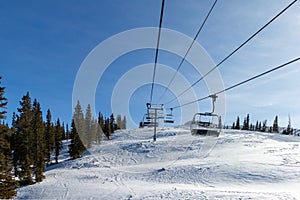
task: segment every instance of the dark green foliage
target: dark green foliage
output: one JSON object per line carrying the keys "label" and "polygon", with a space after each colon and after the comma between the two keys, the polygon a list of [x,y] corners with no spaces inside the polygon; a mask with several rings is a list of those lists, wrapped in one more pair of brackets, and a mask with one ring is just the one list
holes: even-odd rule
{"label": "dark green foliage", "polygon": [[109,125],[110,133],[114,133],[115,129],[116,131],[115,127],[116,129],[114,114],[111,114],[109,120]]}
{"label": "dark green foliage", "polygon": [[257,120],[255,127],[255,131],[258,131],[259,129],[259,124]]}
{"label": "dark green foliage", "polygon": [[242,130],[249,130],[250,126],[250,118],[248,113],[247,116],[244,120],[243,126]]}
{"label": "dark green foliage", "polygon": [[71,143],[69,146],[69,153],[71,158],[74,159],[81,157],[81,155],[85,150],[86,149],[82,142],[76,129],[75,123],[74,120],[72,120],[71,129],[70,135]]}
{"label": "dark green foliage", "polygon": [[97,128],[99,129],[97,129],[96,140],[97,144],[101,144],[100,143],[102,139],[104,127],[104,120],[103,116],[99,111],[98,120],[98,124]]}
{"label": "dark green foliage", "polygon": [[55,163],[58,163],[58,160],[59,152],[62,148],[62,142],[63,128],[60,123],[60,121],[58,118],[57,121],[55,125],[55,149],[54,147],[55,151]]}
{"label": "dark green foliage", "polygon": [[222,126],[222,119],[220,115],[218,118],[218,128],[220,128],[221,130]]}
{"label": "dark green foliage", "polygon": [[78,100],[76,107],[75,108],[75,109],[73,117],[75,126],[76,126],[76,131],[79,135],[83,143],[83,144],[87,144],[86,136],[85,125],[85,121],[83,112],[80,104]]}
{"label": "dark green foliage", "polygon": [[273,132],[279,133],[278,119],[278,116],[276,115],[274,120],[273,127]]}
{"label": "dark green foliage", "polygon": [[66,140],[66,134],[65,125],[63,121],[62,126],[62,140]]}
{"label": "dark green foliage", "polygon": [[109,140],[112,133],[111,124],[109,118],[106,118],[104,124],[104,130],[103,128],[104,134],[107,140]]}
{"label": "dark green foliage", "polygon": [[260,121],[258,127],[258,131],[261,131],[262,130],[262,126]]}
{"label": "dark green foliage", "polygon": [[264,132],[268,131],[267,130],[267,120],[265,120],[264,119],[263,124],[261,128],[261,131]]}
{"label": "dark green foliage", "polygon": [[[0,125],[0,192],[0,199],[9,199],[15,196],[16,194],[15,188],[16,189],[18,185],[14,178],[13,179],[12,174],[11,161],[12,161],[11,154],[11,149],[10,145],[11,139],[11,134],[10,130],[7,125],[1,124]],[[4,87],[0,87],[0,119],[5,119],[6,110],[5,109],[7,104],[7,100],[4,96],[5,89]],[[1,76],[0,78],[0,85],[1,83]]]}
{"label": "dark green foliage", "polygon": [[45,154],[46,150],[45,133],[45,128],[42,116],[42,113],[40,105],[35,98],[33,105],[33,110],[32,129],[34,137],[32,142],[34,154],[33,153],[34,163],[34,171],[36,182],[40,182],[44,179],[44,175],[43,174],[45,170]]}
{"label": "dark green foliage", "polygon": [[116,120],[116,131],[118,129],[122,129],[122,119],[121,115],[117,115]]}
{"label": "dark green foliage", "polygon": [[84,141],[86,142],[85,145],[89,148],[91,147],[92,143],[95,139],[96,134],[94,128],[95,130],[94,124],[94,120],[92,119],[91,108],[89,103],[86,110],[86,112],[84,122],[84,134],[85,132],[84,139],[85,137]]}
{"label": "dark green foliage", "polygon": [[292,135],[293,133],[293,129],[291,125],[291,120],[289,115],[289,117],[288,124],[286,128],[283,130],[282,134],[288,135]]}
{"label": "dark green foliage", "polygon": [[0,192],[0,199],[7,199],[11,198],[16,195],[15,189],[16,189],[18,185],[12,175],[11,160],[12,160],[11,156],[10,141],[10,131],[8,127],[6,125],[0,124]]}
{"label": "dark green foliage", "polygon": [[239,131],[240,127],[240,119],[238,115],[236,122],[235,128],[233,129],[238,129]]}
{"label": "dark green foliage", "polygon": [[55,130],[53,124],[51,120],[53,120],[50,118],[52,118],[50,109],[47,110],[47,111],[45,127],[45,131],[46,149],[46,164],[49,165],[51,164],[51,154],[55,148]]}
{"label": "dark green foliage", "polygon": [[68,124],[66,124],[65,135],[65,139],[68,140],[70,139],[70,132]]}
{"label": "dark green foliage", "polygon": [[18,173],[18,177],[21,185],[28,185],[33,183],[32,176],[32,167],[34,163],[33,154],[34,152],[32,147],[32,143],[34,136],[31,123],[33,115],[31,104],[31,99],[28,92],[20,102],[21,108],[18,108],[19,116],[17,117],[16,126],[15,144],[14,155],[14,165],[20,166],[14,170],[22,169]]}

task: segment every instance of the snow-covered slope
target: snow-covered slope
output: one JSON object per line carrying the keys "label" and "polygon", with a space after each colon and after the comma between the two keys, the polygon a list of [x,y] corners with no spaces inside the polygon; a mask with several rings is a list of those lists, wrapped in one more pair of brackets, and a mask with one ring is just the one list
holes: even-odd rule
{"label": "snow-covered slope", "polygon": [[[106,141],[90,150],[90,154],[76,160],[67,160],[48,169],[46,173],[46,178],[43,182],[30,186],[19,188],[17,198],[24,199],[61,199],[65,198],[74,199],[212,199],[300,199],[300,137],[265,133],[225,130],[218,139],[192,136],[189,131],[183,127],[167,128],[159,130],[157,141],[152,143],[153,129],[141,129],[120,131],[115,133],[111,141]],[[214,147],[209,154],[202,147],[211,143]]]}

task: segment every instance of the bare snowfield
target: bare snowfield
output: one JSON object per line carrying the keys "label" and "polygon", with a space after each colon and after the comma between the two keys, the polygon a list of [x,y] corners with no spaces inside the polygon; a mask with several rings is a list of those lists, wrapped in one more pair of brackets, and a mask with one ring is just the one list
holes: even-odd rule
{"label": "bare snowfield", "polygon": [[192,136],[187,128],[181,127],[174,128],[168,127],[159,130],[157,141],[152,141],[153,129],[141,129],[118,131],[113,135],[111,141],[104,141],[101,145],[93,147],[88,155],[76,160],[66,160],[57,165],[49,167],[45,173],[46,179],[40,183],[18,189],[17,199],[300,199],[300,137],[290,136],[268,133],[226,130],[222,132],[218,138],[209,138]]}

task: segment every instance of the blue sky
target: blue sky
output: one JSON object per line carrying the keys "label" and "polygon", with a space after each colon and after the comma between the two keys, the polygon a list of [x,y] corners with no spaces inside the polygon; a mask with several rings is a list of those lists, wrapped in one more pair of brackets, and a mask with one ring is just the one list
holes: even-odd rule
{"label": "blue sky", "polygon": [[[38,98],[45,113],[49,107],[52,111],[54,118],[60,117],[62,121],[70,122],[72,114],[72,91],[77,72],[86,56],[101,42],[114,35],[133,28],[150,27],[158,27],[161,1],[132,0],[128,1],[115,0],[111,1],[82,0],[68,1],[18,1],[0,1],[0,66],[3,85],[6,86],[6,95],[9,101],[8,110],[8,121],[10,121],[11,115],[16,109],[22,96],[29,90],[32,98]],[[279,115],[280,125],[285,126],[290,112],[293,125],[300,127],[299,81],[300,73],[300,63],[295,63],[283,69],[226,93],[226,121],[229,125],[235,120],[237,115],[244,117],[249,113],[252,120],[262,120],[266,119],[270,122],[274,120],[275,115]],[[300,6],[298,2],[250,42],[231,58],[221,65],[219,69],[226,87],[300,56]],[[292,1],[286,0],[279,1],[263,0],[241,1],[237,0],[219,0],[197,40],[216,63],[220,61]],[[208,0],[199,1],[195,0],[184,1],[176,0],[166,0],[163,23],[162,27],[176,30],[193,38],[213,2]],[[121,76],[134,67],[154,61],[155,49],[146,49],[127,54],[122,56],[111,65],[100,80],[96,98],[96,109],[106,115],[110,115],[110,100],[114,86]],[[130,111],[135,122],[141,119],[145,111],[144,105],[149,100],[150,85],[144,85],[135,92],[130,101]],[[180,61],[179,57],[166,52],[160,52],[158,62],[176,69]],[[199,77],[192,77],[192,68],[185,62],[180,71],[191,83]],[[161,93],[161,86],[156,86],[155,94]],[[209,109],[209,101],[199,105]],[[171,94],[167,93],[165,100],[169,99]],[[199,97],[207,95],[204,91]]]}

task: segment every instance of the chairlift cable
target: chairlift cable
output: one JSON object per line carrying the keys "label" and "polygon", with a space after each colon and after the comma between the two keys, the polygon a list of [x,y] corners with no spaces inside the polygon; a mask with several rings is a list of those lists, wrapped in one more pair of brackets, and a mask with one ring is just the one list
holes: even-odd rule
{"label": "chairlift cable", "polygon": [[185,54],[177,68],[168,84],[158,101],[160,102],[160,101],[166,93],[168,89],[174,80],[185,59],[192,47],[194,43],[198,37],[205,24],[211,13],[217,2],[217,0],[215,0],[215,1],[209,11],[201,25],[198,30],[198,31],[195,36],[192,42],[188,48]]}
{"label": "chairlift cable", "polygon": [[287,6],[280,12],[275,16],[268,22],[257,31],[250,37],[239,46],[222,60],[210,70],[203,76],[195,82],[182,92],[174,98],[169,101],[163,104],[168,104],[172,102],[177,99],[185,93],[202,80],[213,71],[217,68],[234,54],[240,49],[257,35],[280,16],[289,8],[296,2],[298,1],[296,0],[295,0],[292,2]]}
{"label": "chairlift cable", "polygon": [[164,0],[162,0],[162,4],[161,9],[160,18],[159,27],[158,36],[156,48],[155,59],[153,73],[151,89],[150,96],[150,104],[152,103],[153,93],[155,78],[156,72],[157,62],[159,47],[160,38],[162,22],[164,10]]}
{"label": "chairlift cable", "polygon": [[[212,94],[215,95],[216,95],[227,91],[239,86],[256,79],[260,77],[265,75],[282,68],[287,66],[295,62],[300,60],[300,57],[297,58],[292,60],[276,67],[262,73],[250,78],[236,84],[220,91],[216,93]],[[178,106],[172,107],[172,109],[176,109],[182,107],[207,99],[211,97],[212,95],[209,95],[204,97]]]}

